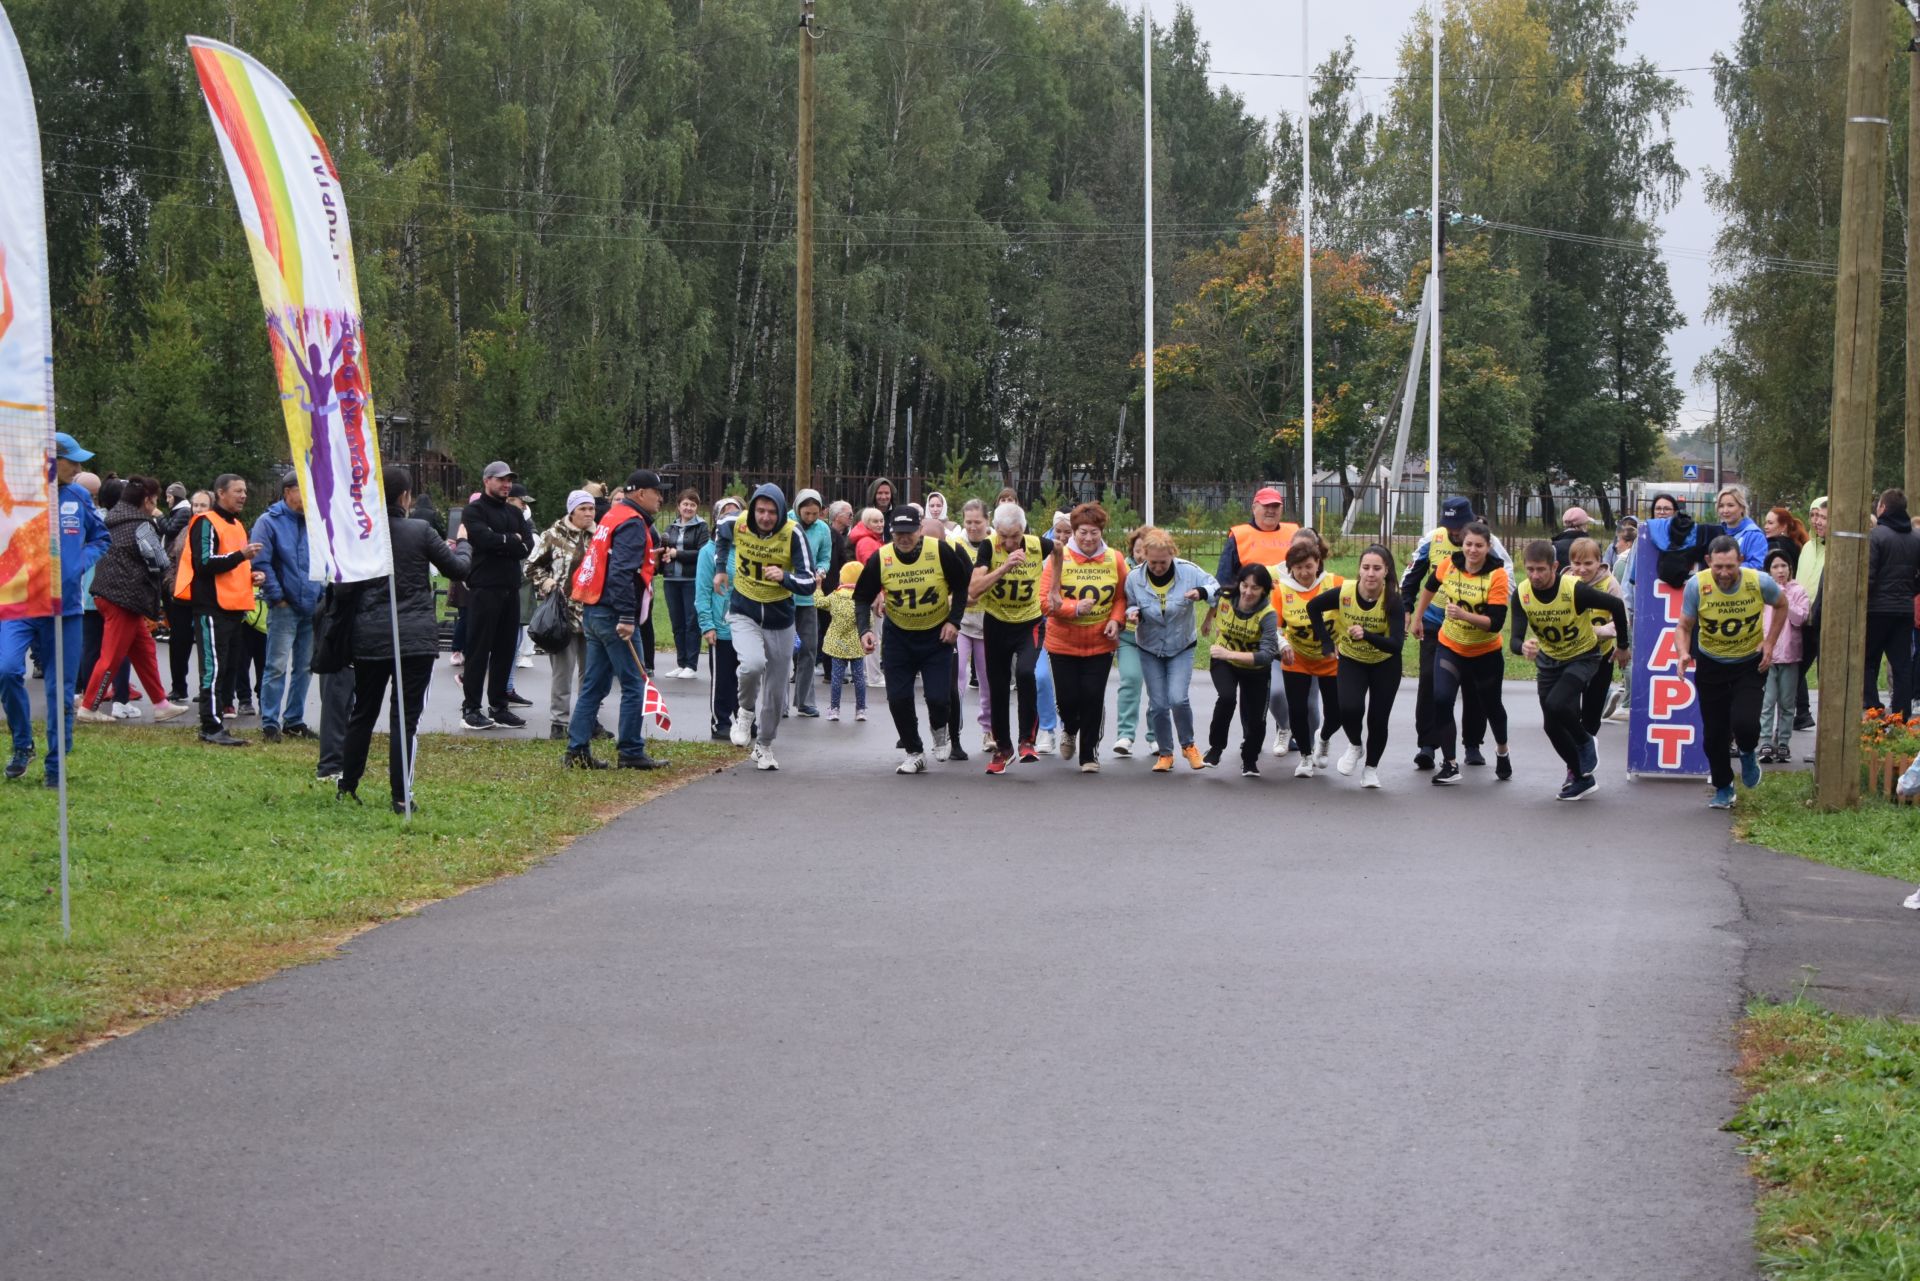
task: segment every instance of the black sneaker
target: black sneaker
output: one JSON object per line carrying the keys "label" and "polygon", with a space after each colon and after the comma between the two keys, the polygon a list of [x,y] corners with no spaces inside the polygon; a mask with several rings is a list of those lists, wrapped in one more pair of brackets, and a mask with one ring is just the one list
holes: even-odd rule
{"label": "black sneaker", "polygon": [[421,812],[417,800],[410,804],[402,800],[393,800],[391,804],[392,811],[397,815],[407,816],[410,812],[413,816],[418,816]]}
{"label": "black sneaker", "polygon": [[1425,771],[1433,769],[1435,762],[1435,754],[1432,749],[1421,747],[1413,759],[1416,770]]}
{"label": "black sneaker", "polygon": [[466,729],[474,731],[486,731],[498,728],[495,720],[477,709],[464,712],[462,719],[462,724]]}
{"label": "black sneaker", "polygon": [[1461,780],[1461,772],[1459,767],[1454,761],[1445,761],[1440,766],[1431,781],[1434,786],[1451,786],[1459,784]]}
{"label": "black sneaker", "polygon": [[1814,718],[1810,715],[1806,715],[1795,719],[1793,726],[1794,731],[1804,731],[1814,729],[1816,724]]}
{"label": "black sneaker", "polygon": [[510,728],[526,727],[527,721],[505,707],[491,711],[491,719],[498,725]]}
{"label": "black sneaker", "polygon": [[6,779],[17,779],[24,776],[35,753],[32,748],[14,750],[4,772]]}
{"label": "black sneaker", "polygon": [[302,723],[295,723],[282,728],[281,733],[285,739],[312,740],[318,736],[308,727]]}
{"label": "black sneaker", "polygon": [[1242,764],[1241,776],[1244,778],[1256,778],[1260,776],[1260,771],[1256,762],[1247,761]]}
{"label": "black sneaker", "polygon": [[589,747],[574,749],[570,748],[564,753],[562,763],[564,769],[603,770],[609,768],[609,764],[594,757]]}
{"label": "black sneaker", "polygon": [[1563,786],[1556,797],[1557,801],[1579,801],[1584,799],[1597,788],[1597,780],[1593,775],[1577,776]]}
{"label": "black sneaker", "polygon": [[809,706],[800,706],[793,709],[795,715],[804,718],[820,718],[820,713],[817,707]]}
{"label": "black sneaker", "polygon": [[1497,781],[1507,781],[1511,779],[1513,771],[1510,754],[1497,754],[1496,761],[1495,774]]}
{"label": "black sneaker", "polygon": [[620,769],[653,770],[670,768],[672,762],[643,753],[638,755],[622,755],[617,758],[616,767]]}
{"label": "black sneaker", "polygon": [[549,741],[567,741],[570,734],[570,727],[566,722],[554,721],[550,723],[549,736]]}
{"label": "black sneaker", "polygon": [[260,733],[261,741],[267,743],[280,743],[283,737],[281,729],[275,726],[265,726]]}
{"label": "black sneaker", "polygon": [[247,741],[237,738],[223,728],[211,732],[202,730],[199,736],[201,741],[208,744],[226,747],[243,747],[248,745]]}
{"label": "black sneaker", "polygon": [[506,704],[511,707],[529,707],[533,705],[532,700],[519,695],[515,691],[509,690],[506,696]]}
{"label": "black sneaker", "polygon": [[1482,750],[1479,746],[1469,745],[1464,748],[1463,759],[1466,766],[1483,767],[1486,763]]}
{"label": "black sneaker", "polygon": [[1222,758],[1222,752],[1217,749],[1209,749],[1204,755],[1204,760],[1207,767],[1218,767]]}
{"label": "black sneaker", "polygon": [[[604,727],[596,723],[590,739],[597,741],[605,741],[614,739],[615,735]],[[718,738],[727,738],[728,734],[722,733],[714,736]]]}
{"label": "black sneaker", "polygon": [[948,761],[963,762],[970,760],[970,755],[962,748],[958,742],[954,741],[951,745]]}

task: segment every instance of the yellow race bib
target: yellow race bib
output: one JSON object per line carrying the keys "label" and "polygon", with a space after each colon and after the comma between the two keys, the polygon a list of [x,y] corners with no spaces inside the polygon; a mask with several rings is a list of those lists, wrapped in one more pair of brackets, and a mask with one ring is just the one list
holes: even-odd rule
{"label": "yellow race bib", "polygon": [[[981,604],[986,613],[1001,622],[1011,624],[1027,623],[1038,619],[1043,611],[1038,590],[1044,571],[1044,563],[1041,541],[1035,534],[1023,535],[1024,563],[1010,570],[991,587],[981,599]],[[1007,561],[1008,555],[996,536],[992,541],[991,568],[996,570]]]}
{"label": "yellow race bib", "polygon": [[1742,567],[1739,585],[1731,592],[1723,591],[1715,582],[1710,570],[1700,571],[1696,576],[1699,600],[1696,630],[1700,649],[1718,659],[1737,660],[1757,654],[1761,638],[1764,599],[1758,570]]}
{"label": "yellow race bib", "polygon": [[770,535],[760,536],[750,526],[744,517],[734,523],[733,540],[737,555],[737,567],[733,582],[736,589],[748,599],[760,604],[769,604],[788,598],[790,594],[784,585],[766,580],[762,571],[768,566],[777,566],[787,573],[792,572],[792,540],[796,525],[791,520],[785,521]]}
{"label": "yellow race bib", "polygon": [[1386,610],[1385,592],[1369,606],[1362,606],[1356,582],[1343,583],[1340,591],[1336,643],[1336,652],[1352,661],[1369,664],[1379,663],[1395,656],[1380,651],[1368,642],[1353,640],[1348,632],[1357,624],[1364,631],[1379,635],[1388,635],[1391,629]]}
{"label": "yellow race bib", "polygon": [[1078,599],[1092,602],[1090,610],[1069,621],[1076,626],[1099,626],[1108,621],[1120,581],[1118,553],[1110,549],[1104,557],[1090,561],[1079,561],[1070,553],[1062,553],[1060,593],[1063,600]]}
{"label": "yellow race bib", "polygon": [[922,540],[917,560],[910,563],[901,560],[893,543],[884,544],[880,550],[882,588],[886,598],[887,619],[896,626],[911,631],[933,631],[948,619],[951,598],[942,567],[939,542]]}
{"label": "yellow race bib", "polygon": [[1599,645],[1590,612],[1579,611],[1574,604],[1575,587],[1581,580],[1569,571],[1561,577],[1555,598],[1547,602],[1538,597],[1530,580],[1523,580],[1519,586],[1520,599],[1526,613],[1526,621],[1542,652],[1558,662],[1567,662],[1591,652]]}

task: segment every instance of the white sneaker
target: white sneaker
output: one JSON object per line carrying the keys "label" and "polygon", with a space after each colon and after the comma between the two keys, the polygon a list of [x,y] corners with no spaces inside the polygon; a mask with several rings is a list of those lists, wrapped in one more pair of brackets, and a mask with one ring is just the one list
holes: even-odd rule
{"label": "white sneaker", "polygon": [[1077,754],[1077,740],[1075,734],[1063,731],[1058,737],[1058,751],[1061,758],[1069,761],[1075,758]]}
{"label": "white sneaker", "polygon": [[1303,752],[1301,759],[1294,769],[1294,778],[1311,778],[1315,776],[1316,770],[1314,756]]}
{"label": "white sneaker", "polygon": [[1351,776],[1355,768],[1359,766],[1364,756],[1363,746],[1351,743],[1340,759],[1336,768],[1341,776]]}
{"label": "white sneaker", "polygon": [[764,771],[774,771],[780,767],[770,747],[765,745],[754,743],[751,758],[757,770]]}
{"label": "white sneaker", "polygon": [[1317,770],[1323,771],[1329,766],[1331,740],[1327,738],[1317,739],[1314,755],[1314,763]]}
{"label": "white sneaker", "polygon": [[1377,789],[1381,787],[1381,783],[1377,770],[1373,767],[1367,767],[1362,770],[1362,781],[1361,785],[1363,789]]}
{"label": "white sneaker", "polygon": [[925,754],[921,752],[908,752],[896,770],[896,774],[907,775],[913,775],[927,773],[929,768]]}
{"label": "white sneaker", "polygon": [[1916,889],[1908,898],[1903,901],[1903,907],[1910,910],[1920,910],[1920,889]]}
{"label": "white sneaker", "polygon": [[1131,738],[1122,737],[1116,740],[1112,749],[1115,757],[1128,758],[1132,757],[1133,742]]}
{"label": "white sneaker", "polygon": [[943,762],[949,760],[951,749],[948,731],[943,728],[933,730],[934,750],[934,759]]}
{"label": "white sneaker", "polygon": [[1155,756],[1159,755],[1159,748],[1155,740],[1149,737],[1145,741],[1145,754],[1149,756]]}
{"label": "white sneaker", "polygon": [[1057,742],[1055,733],[1051,731],[1041,730],[1037,732],[1034,745],[1036,753],[1042,756],[1052,753],[1056,749]]}
{"label": "white sneaker", "polygon": [[1289,734],[1287,730],[1276,730],[1271,747],[1271,754],[1276,758],[1285,758],[1290,752],[1289,740]]}
{"label": "white sneaker", "polygon": [[516,660],[515,668],[522,669],[529,669],[534,665],[531,656],[523,655]]}
{"label": "white sneaker", "polygon": [[1098,761],[1088,761],[1080,764],[1079,771],[1084,774],[1096,774],[1101,771]]}
{"label": "white sneaker", "polygon": [[107,711],[96,708],[90,709],[76,701],[73,715],[77,721],[88,723],[111,723],[118,718]]}
{"label": "white sneaker", "polygon": [[736,712],[733,719],[729,735],[731,743],[736,747],[745,748],[751,744],[752,732],[748,717]]}
{"label": "white sneaker", "polygon": [[980,749],[984,754],[991,755],[995,752],[995,740],[990,733],[983,733],[981,740],[981,745]]}
{"label": "white sneaker", "polygon": [[112,720],[123,721],[135,718],[135,713],[126,702],[113,702],[111,706],[110,716]]}
{"label": "white sneaker", "polygon": [[153,705],[153,719],[156,723],[170,720],[184,714],[188,709],[185,705],[163,701]]}
{"label": "white sneaker", "polygon": [[1617,686],[1609,690],[1602,715],[1603,720],[1612,719],[1621,708],[1624,698],[1624,690]]}

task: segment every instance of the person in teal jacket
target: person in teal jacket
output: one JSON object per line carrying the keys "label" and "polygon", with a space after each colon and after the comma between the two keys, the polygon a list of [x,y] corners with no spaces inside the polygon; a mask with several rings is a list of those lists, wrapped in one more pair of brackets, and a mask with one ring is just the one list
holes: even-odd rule
{"label": "person in teal jacket", "polygon": [[[796,639],[793,673],[793,713],[802,717],[814,718],[820,715],[815,700],[815,684],[819,655],[820,628],[815,596],[794,598]],[[831,562],[832,536],[830,523],[822,519],[823,501],[818,491],[809,488],[800,491],[790,515],[797,523],[816,567],[825,567]]]}
{"label": "person in teal jacket", "polygon": [[[710,539],[702,546],[697,559],[694,600],[697,622],[707,647],[710,682],[710,736],[716,740],[728,739],[738,697],[737,669],[738,664],[727,619],[726,603],[735,567],[731,538],[726,540],[729,551],[725,577],[727,585],[716,589],[715,581],[719,570],[715,540]],[[716,528],[737,518],[740,508],[736,499],[724,498],[714,504],[714,521]]]}

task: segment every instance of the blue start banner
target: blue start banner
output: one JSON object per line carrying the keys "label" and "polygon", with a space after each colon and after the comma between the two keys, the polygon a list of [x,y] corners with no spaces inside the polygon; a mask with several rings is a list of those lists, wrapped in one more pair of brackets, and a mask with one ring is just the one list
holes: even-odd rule
{"label": "blue start banner", "polygon": [[1636,543],[1635,562],[1632,686],[1627,769],[1631,776],[1672,777],[1703,777],[1710,773],[1703,749],[1698,697],[1694,683],[1680,663],[1676,637],[1682,613],[1683,589],[1662,584],[1657,575],[1658,550],[1647,536]]}

